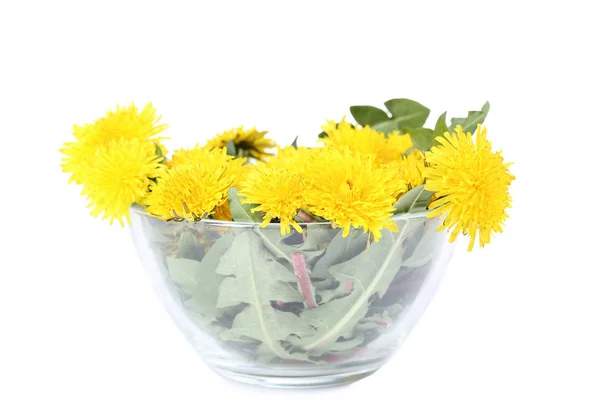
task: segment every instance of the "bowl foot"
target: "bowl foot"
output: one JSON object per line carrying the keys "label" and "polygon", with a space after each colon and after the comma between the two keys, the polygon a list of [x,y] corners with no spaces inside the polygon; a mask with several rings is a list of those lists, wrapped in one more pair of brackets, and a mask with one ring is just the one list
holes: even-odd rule
{"label": "bowl foot", "polygon": [[214,371],[225,378],[241,383],[254,385],[263,387],[276,388],[302,389],[321,388],[338,386],[350,384],[369,376],[378,370],[383,363],[377,363],[338,370],[331,368],[325,371],[317,369],[314,371],[291,371],[285,373],[281,370],[245,371],[236,370],[215,366],[210,366]]}

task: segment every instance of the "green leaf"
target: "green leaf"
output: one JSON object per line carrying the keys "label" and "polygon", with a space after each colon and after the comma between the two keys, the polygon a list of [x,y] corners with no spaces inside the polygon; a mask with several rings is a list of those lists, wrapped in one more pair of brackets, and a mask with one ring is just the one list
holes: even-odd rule
{"label": "green leaf", "polygon": [[[225,328],[215,323],[214,324],[214,320],[194,311],[190,310],[188,313],[191,319],[197,327],[198,327],[203,331],[208,333],[214,336],[218,337]],[[192,306],[185,305],[191,310]]]}
{"label": "green leaf", "polygon": [[396,321],[401,312],[405,310],[405,307],[401,304],[390,304],[392,305],[387,305],[383,307],[379,306],[373,306],[370,311],[377,314],[378,313],[382,315],[386,314],[390,316],[392,319]]}
{"label": "green leaf", "polygon": [[451,121],[450,131],[454,131],[457,125],[461,125],[464,132],[475,132],[477,125],[483,123],[489,112],[490,108],[489,102],[487,102],[482,106],[481,111],[469,111],[467,118],[452,118]]}
{"label": "green leaf", "polygon": [[299,136],[296,136],[296,137],[292,143],[291,146],[295,148],[296,150],[298,147],[297,143],[298,137]]}
{"label": "green leaf", "polygon": [[381,313],[374,313],[368,317],[363,318],[356,327],[356,331],[361,332],[365,332],[373,330],[379,332],[377,333],[382,333],[387,327],[393,323],[393,321],[388,311],[386,309]]}
{"label": "green leaf", "polygon": [[152,221],[156,219],[145,215],[140,215],[142,229],[147,240],[150,242],[165,244],[169,244],[173,243],[174,239],[174,231],[173,227],[165,226],[169,223],[160,220],[160,224],[154,224]]}
{"label": "green leaf", "polygon": [[392,118],[400,128],[419,128],[423,126],[429,116],[430,110],[422,104],[412,100],[401,98],[403,99],[393,99],[389,100],[384,103],[386,107],[392,114]]}
{"label": "green leaf", "polygon": [[354,327],[367,315],[369,299],[375,294],[383,296],[400,268],[403,255],[402,244],[407,235],[411,221],[407,221],[399,233],[383,231],[380,241],[371,245],[369,249],[351,259],[329,268],[329,273],[343,285],[347,282],[352,282],[352,291],[348,296],[330,301],[318,307],[303,311],[300,317],[316,329],[316,335],[301,339],[293,340],[294,345],[310,352],[314,351],[323,352],[330,348],[341,338],[353,338]]}
{"label": "green leaf", "polygon": [[[313,350],[309,353],[311,357],[321,357],[325,355],[331,355],[335,354],[348,357],[353,355],[355,353],[354,349],[365,341],[365,336],[362,332],[358,332],[347,339],[341,338],[327,346]],[[290,341],[294,346],[300,347],[301,340],[299,340],[294,337]]]}
{"label": "green leaf", "polygon": [[[263,342],[258,348],[257,352],[258,356],[255,362],[258,364],[266,364],[273,363],[273,360],[276,358],[267,346]],[[298,360],[308,362],[316,362],[308,358],[308,354],[304,352],[292,352],[293,349],[286,349],[289,353],[285,355],[287,360]],[[275,361],[275,363],[279,363],[281,361]]]}
{"label": "green leaf", "polygon": [[388,121],[389,117],[386,112],[376,107],[368,106],[351,106],[350,111],[357,123],[363,126],[372,126],[375,124],[385,121]]}
{"label": "green leaf", "polygon": [[266,249],[267,249],[278,259],[285,259],[290,266],[292,263],[290,256],[290,252],[284,250],[280,248],[284,237],[282,237],[280,231],[276,229],[265,229],[258,227],[255,230],[257,234],[261,239]]}
{"label": "green leaf", "polygon": [[355,257],[365,250],[367,247],[368,235],[361,231],[352,228],[350,232],[346,238],[342,237],[342,230],[340,229],[337,235],[331,240],[323,257],[318,260],[312,271],[312,276],[316,277],[327,278],[331,277],[327,270],[331,266]]}
{"label": "green leaf", "polygon": [[327,276],[324,280],[322,277],[317,277],[313,280],[313,284],[317,290],[319,294],[323,291],[334,289],[338,283],[331,276]]}
{"label": "green leaf", "polygon": [[351,350],[363,343],[365,338],[363,334],[359,334],[354,336],[348,340],[339,340],[335,342],[328,348],[328,352],[340,352],[344,351]]}
{"label": "green leaf", "polygon": [[201,262],[183,258],[175,258],[169,257],[166,261],[171,279],[187,293],[193,291],[196,287],[200,286],[201,276]]}
{"label": "green leaf", "polygon": [[327,226],[307,224],[306,227],[306,237],[303,243],[302,248],[303,249],[315,250],[324,248],[324,244],[328,246],[333,239],[338,233],[329,226]]}
{"label": "green leaf", "polygon": [[[314,219],[317,222],[328,222],[328,220],[324,218],[310,212],[304,208],[302,208],[301,211],[303,212]],[[311,226],[313,226],[309,224],[308,226],[307,224],[307,228]]]}
{"label": "green leaf", "polygon": [[159,162],[162,164],[165,164],[166,162],[165,154],[163,152],[161,148],[158,144],[159,143],[154,143],[155,145],[155,152],[157,157],[161,158],[163,159]]}
{"label": "green leaf", "polygon": [[399,131],[401,129],[400,126],[399,122],[393,119],[391,119],[386,121],[378,123],[370,127],[373,129],[379,132],[383,132],[386,136],[391,133],[395,131]]}
{"label": "green leaf", "polygon": [[435,226],[431,225],[426,229],[412,253],[402,264],[403,266],[413,268],[422,266],[429,262],[437,252],[442,242],[446,240],[445,236],[436,231]]}
{"label": "green leaf", "polygon": [[412,189],[406,193],[398,200],[394,206],[395,210],[395,214],[400,214],[415,213],[425,211],[434,193],[430,191],[425,190],[425,185],[421,185]]}
{"label": "green leaf", "polygon": [[307,235],[307,240],[300,244],[294,245],[288,244],[284,241],[295,233],[282,237],[279,229],[260,228],[258,227],[254,230],[262,240],[266,248],[278,259],[287,261],[287,264],[292,265],[291,253],[301,252],[305,257],[307,263],[312,264],[326,251],[319,246],[321,240],[330,237],[322,230],[316,230]]}
{"label": "green leaf", "polygon": [[292,284],[296,282],[295,275],[273,258],[264,247],[260,238],[252,231],[246,230],[235,237],[229,249],[221,258],[216,273],[225,276],[220,286],[217,303],[218,308],[247,304],[246,308],[236,316],[233,322],[232,329],[222,334],[224,341],[237,337],[248,337],[261,341],[271,354],[284,359],[293,359],[280,342],[292,335],[305,338],[313,333],[309,325],[294,314],[277,310],[271,306],[271,301],[292,302],[302,302],[302,297]]}
{"label": "green leaf", "polygon": [[320,303],[326,303],[331,301],[335,299],[341,298],[347,296],[344,289],[344,285],[338,285],[337,287],[330,289],[321,290],[317,293],[319,297]]}
{"label": "green leaf", "polygon": [[332,300],[323,304],[316,308],[306,310],[301,313],[300,318],[315,329],[317,335],[303,338],[289,338],[290,342],[296,347],[315,354],[322,354],[332,349],[339,338],[348,337],[352,337],[354,328],[358,323],[368,312],[368,305],[367,301],[360,301],[365,291],[362,286],[357,286],[349,295],[342,298]]}
{"label": "green leaf", "polygon": [[417,226],[412,221],[408,220],[403,222],[403,226],[400,233],[396,233],[386,230],[382,231],[382,238],[376,243],[372,243],[368,250],[364,251],[356,257],[339,264],[330,267],[329,271],[342,285],[348,281],[353,281],[355,285],[358,283],[366,288],[366,284],[370,286],[369,295],[376,293],[382,297],[399,269],[403,251],[400,245],[406,237],[412,226]]}
{"label": "green leaf", "polygon": [[487,116],[488,112],[489,113],[490,108],[490,104],[487,100],[482,107],[481,111]]}
{"label": "green leaf", "polygon": [[235,157],[237,156],[237,148],[235,142],[232,140],[226,143],[226,151],[227,155]]}
{"label": "green leaf", "polygon": [[235,340],[240,337],[252,338],[263,342],[267,347],[271,353],[282,358],[287,359],[289,355],[278,341],[286,340],[292,333],[301,337],[306,337],[313,333],[311,327],[294,314],[277,310],[268,305],[259,307],[249,306],[235,317],[231,329],[222,333],[220,337],[224,340]]}
{"label": "green leaf", "polygon": [[413,128],[406,131],[410,134],[410,135],[414,145],[418,148],[423,151],[429,151],[434,143],[435,134],[433,130],[426,128]]}
{"label": "green leaf", "polygon": [[216,241],[203,258],[201,262],[188,259],[167,257],[166,261],[169,273],[173,282],[183,290],[189,297],[185,302],[186,307],[191,311],[204,317],[211,321],[217,318],[223,311],[217,309],[218,288],[223,278],[215,272],[221,258],[230,247],[233,241],[233,235],[229,234],[222,237]]}
{"label": "green leaf", "polygon": [[238,190],[234,187],[230,187],[228,194],[228,200],[231,214],[235,222],[262,222],[262,217],[257,213],[253,213],[251,210],[257,205],[242,203],[241,198],[238,194]]}
{"label": "green leaf", "polygon": [[177,253],[178,257],[183,258],[196,260],[201,261],[204,256],[204,244],[200,243],[192,230],[185,230],[179,235],[179,239],[177,243]]}
{"label": "green leaf", "polygon": [[449,129],[446,123],[446,116],[447,112],[443,112],[445,113],[441,114],[436,123],[435,126],[433,133],[434,138],[438,136],[442,136],[445,132],[449,132]]}

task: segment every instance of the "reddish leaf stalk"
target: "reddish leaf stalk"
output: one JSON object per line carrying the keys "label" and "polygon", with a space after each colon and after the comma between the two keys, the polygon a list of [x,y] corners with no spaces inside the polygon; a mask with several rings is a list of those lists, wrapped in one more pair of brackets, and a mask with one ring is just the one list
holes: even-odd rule
{"label": "reddish leaf stalk", "polygon": [[297,217],[301,219],[304,222],[314,222],[316,221],[313,217],[309,215],[304,211],[300,209],[297,213]]}
{"label": "reddish leaf stalk", "polygon": [[380,325],[385,328],[389,327],[393,322],[392,318],[388,316],[385,317],[377,318],[373,321],[376,323]]}
{"label": "reddish leaf stalk", "polygon": [[292,253],[291,256],[292,263],[294,270],[294,272],[297,278],[300,291],[301,294],[304,299],[304,302],[307,308],[314,308],[317,306],[312,285],[304,257],[301,253]]}
{"label": "reddish leaf stalk", "polygon": [[346,281],[344,284],[344,294],[345,296],[349,295],[352,291],[353,287],[353,281]]}
{"label": "reddish leaf stalk", "polygon": [[276,300],[272,302],[273,307],[274,307],[281,310],[282,309],[284,308],[285,304],[283,301],[279,300]]}

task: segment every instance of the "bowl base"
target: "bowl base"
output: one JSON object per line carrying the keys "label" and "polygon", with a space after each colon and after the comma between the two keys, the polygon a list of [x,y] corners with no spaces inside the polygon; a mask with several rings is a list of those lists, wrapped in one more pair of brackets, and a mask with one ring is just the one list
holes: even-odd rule
{"label": "bowl base", "polygon": [[264,387],[272,388],[307,389],[332,387],[350,384],[369,376],[378,370],[383,365],[382,361],[377,363],[358,366],[351,368],[339,370],[333,368],[326,371],[317,371],[293,374],[280,374],[281,370],[275,371],[270,371],[266,370],[259,373],[246,371],[235,371],[228,368],[224,368],[212,365],[211,368],[217,373],[227,379],[241,383]]}

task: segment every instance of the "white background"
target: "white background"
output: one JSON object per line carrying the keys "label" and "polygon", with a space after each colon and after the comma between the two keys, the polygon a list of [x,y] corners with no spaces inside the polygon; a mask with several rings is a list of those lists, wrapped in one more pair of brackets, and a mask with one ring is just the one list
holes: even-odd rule
{"label": "white background", "polygon": [[[0,7],[0,146],[2,150],[0,186],[0,399],[196,399],[213,398],[274,399],[282,398],[529,399],[537,398],[600,399],[600,221],[598,215],[599,63],[597,59],[600,35],[594,1],[384,2],[371,1],[242,2],[118,2],[2,1]],[[513,207],[506,231],[483,250],[467,254],[462,242],[436,298],[406,343],[388,365],[368,379],[340,389],[303,392],[265,390],[229,383],[208,370],[166,315],[145,278],[127,231],[90,217],[77,187],[67,185],[67,176],[60,172],[58,147],[70,138],[73,125],[92,121],[117,104],[153,102],[169,125],[170,149],[202,142],[214,133],[241,124],[269,130],[283,144],[301,134],[300,144],[311,145],[326,118],[339,119],[354,104],[380,105],[390,97],[410,97],[431,107],[433,120],[444,110],[457,117],[490,101],[489,139],[514,164]]]}

